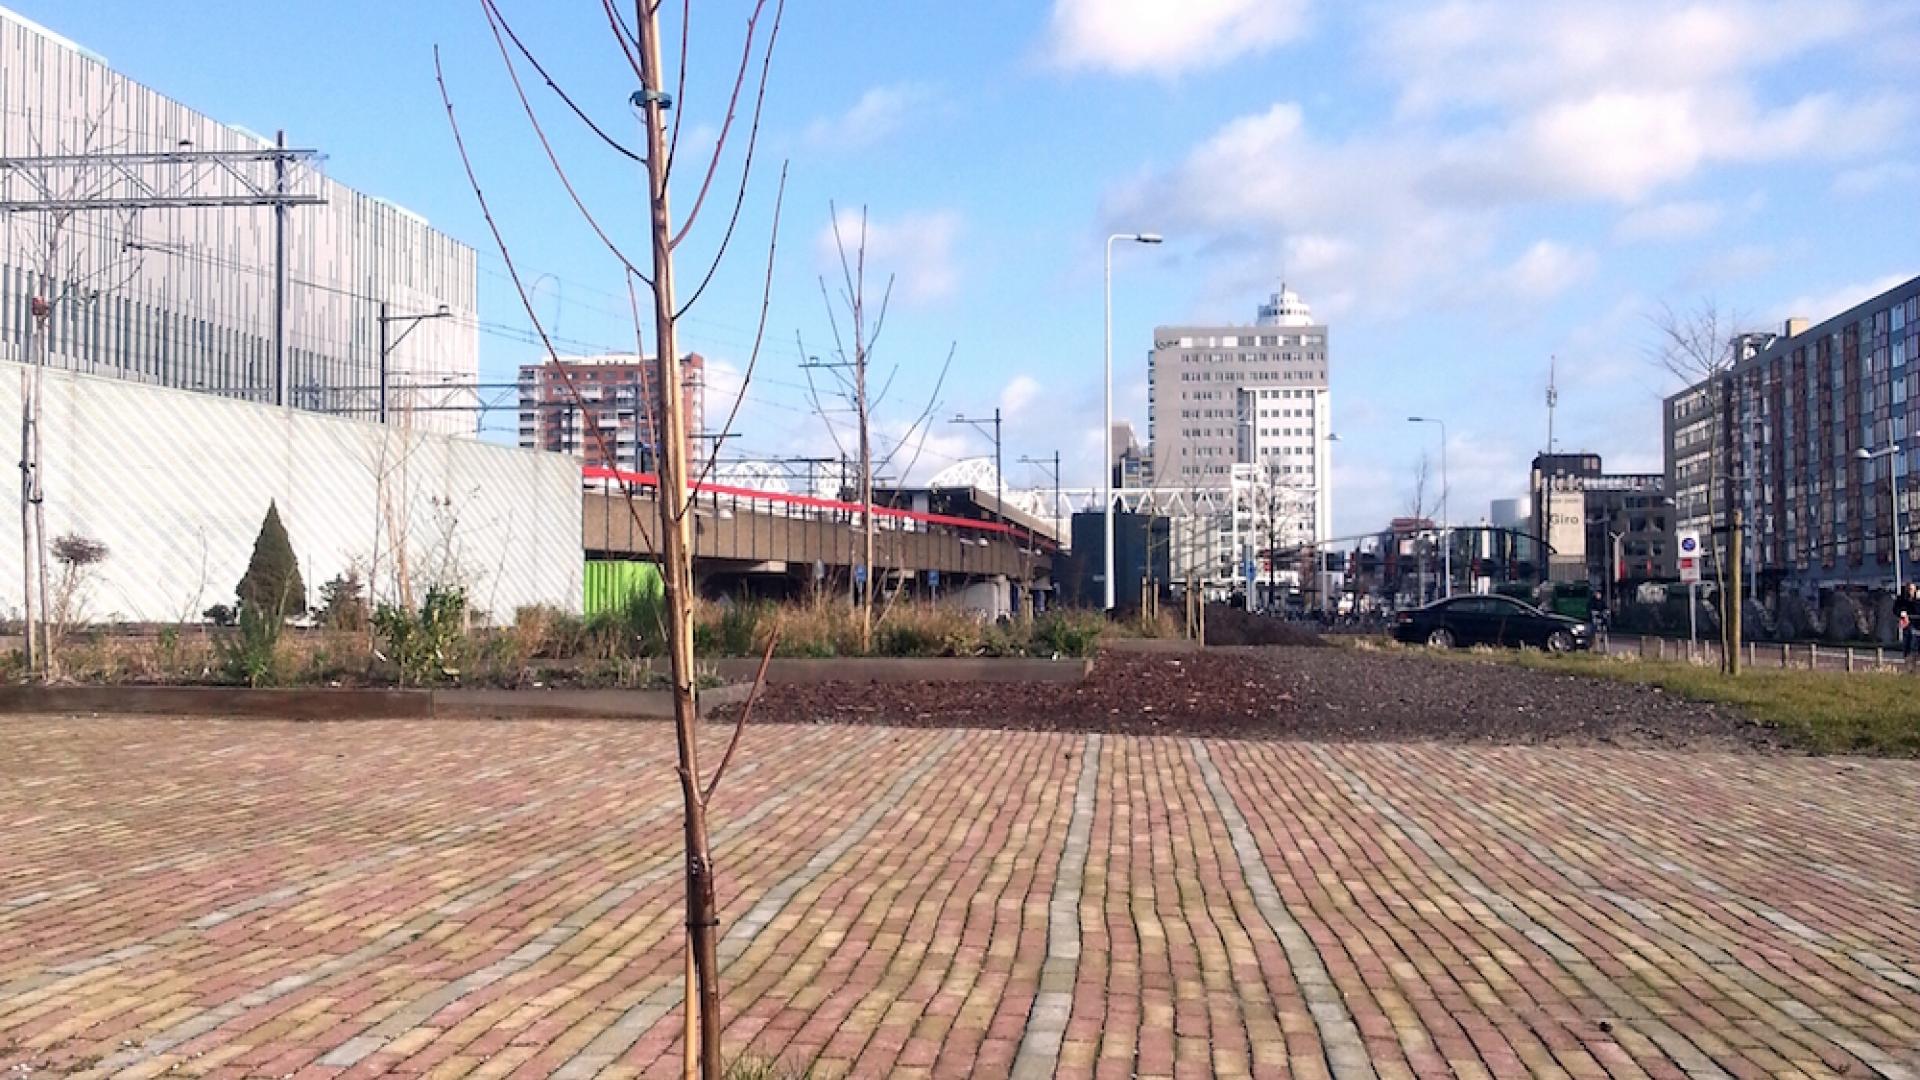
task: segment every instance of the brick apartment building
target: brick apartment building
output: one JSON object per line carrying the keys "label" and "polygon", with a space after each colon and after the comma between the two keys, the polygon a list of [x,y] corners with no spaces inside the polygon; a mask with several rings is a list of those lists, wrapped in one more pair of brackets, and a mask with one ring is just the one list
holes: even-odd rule
{"label": "brick apartment building", "polygon": [[[629,353],[568,358],[520,367],[518,441],[521,447],[580,456],[586,465],[648,472],[656,466],[662,424],[656,361]],[[696,353],[684,357],[684,395],[690,454],[697,450],[702,429],[705,373],[703,357]]]}

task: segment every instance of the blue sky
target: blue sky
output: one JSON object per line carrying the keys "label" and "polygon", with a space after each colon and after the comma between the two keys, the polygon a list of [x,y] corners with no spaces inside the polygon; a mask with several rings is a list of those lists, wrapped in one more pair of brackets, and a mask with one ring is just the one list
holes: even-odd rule
{"label": "blue sky", "polygon": [[[1560,357],[1560,446],[1601,451],[1615,467],[1659,470],[1659,399],[1672,383],[1653,359],[1652,311],[1713,300],[1761,327],[1794,313],[1820,318],[1920,270],[1920,0],[1624,0],[1587,4],[1492,0],[988,0],[966,5],[793,0],[781,33],[752,188],[734,249],[682,333],[721,370],[708,413],[724,414],[725,371],[745,366],[759,312],[775,174],[790,169],[766,343],[731,451],[777,455],[833,452],[796,368],[801,351],[825,353],[830,335],[817,277],[829,270],[829,202],[871,214],[870,262],[899,276],[876,370],[901,368],[877,427],[896,438],[929,402],[942,357],[956,351],[936,416],[1008,407],[1007,459],[1064,453],[1070,485],[1097,477],[1102,240],[1110,230],[1164,231],[1166,247],[1122,251],[1115,284],[1117,411],[1145,426],[1145,354],[1154,324],[1248,319],[1282,274],[1332,324],[1337,530],[1373,529],[1407,503],[1414,463],[1436,440],[1409,412],[1447,418],[1454,519],[1481,517],[1488,499],[1522,492],[1527,462],[1544,442],[1547,357]],[[526,325],[462,173],[432,78],[438,44],[476,166],[548,329],[575,346],[632,347],[622,276],[568,203],[531,134],[477,0],[263,4],[250,0],[179,0],[160,18],[135,0],[9,0],[21,12],[106,55],[115,67],[213,116],[325,150],[336,178],[406,205],[481,251],[483,320]],[[503,10],[564,86],[624,139],[638,134],[624,103],[633,85],[595,3],[500,0]],[[544,123],[588,203],[636,258],[645,252],[637,171],[586,136],[531,73],[522,71]],[[699,0],[684,110],[687,148],[710,146],[737,63],[749,0]],[[740,143],[736,136],[679,272],[696,280],[724,222]],[[941,423],[924,443],[922,474],[988,448],[966,428]],[[483,375],[505,380],[534,350],[505,336],[482,337]],[[678,212],[690,207],[698,168],[676,175]],[[1034,471],[1009,465],[1010,482],[1037,482]]]}

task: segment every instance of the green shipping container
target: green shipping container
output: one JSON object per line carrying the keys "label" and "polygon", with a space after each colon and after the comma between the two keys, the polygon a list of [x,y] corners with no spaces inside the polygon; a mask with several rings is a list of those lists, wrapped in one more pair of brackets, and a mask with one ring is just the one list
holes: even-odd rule
{"label": "green shipping container", "polygon": [[583,577],[584,592],[583,609],[587,616],[624,608],[634,596],[643,594],[660,595],[664,588],[662,575],[658,564],[632,561],[590,560],[585,563]]}

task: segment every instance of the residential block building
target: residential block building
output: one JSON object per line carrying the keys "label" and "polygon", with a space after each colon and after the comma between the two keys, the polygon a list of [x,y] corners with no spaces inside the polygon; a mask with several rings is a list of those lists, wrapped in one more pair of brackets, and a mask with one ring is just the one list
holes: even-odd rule
{"label": "residential block building", "polygon": [[[1666,466],[1679,527],[1699,529],[1711,563],[1727,556],[1724,532],[1734,507],[1742,509],[1744,556],[1762,590],[1785,585],[1807,591],[1833,585],[1891,586],[1897,554],[1908,572],[1920,554],[1912,512],[1918,504],[1910,455],[1920,413],[1920,276],[1814,325],[1803,319],[1790,319],[1779,333],[1742,334],[1733,341],[1730,368],[1668,397],[1664,407]],[[1896,499],[1902,528],[1897,540],[1894,525]]]}
{"label": "residential block building", "polygon": [[[565,357],[520,367],[518,385],[518,445],[580,457],[587,466],[649,472],[655,468],[663,429],[656,360],[632,354]],[[691,454],[699,444],[704,400],[704,359],[696,353],[683,358],[683,399],[687,413],[688,450]]]}

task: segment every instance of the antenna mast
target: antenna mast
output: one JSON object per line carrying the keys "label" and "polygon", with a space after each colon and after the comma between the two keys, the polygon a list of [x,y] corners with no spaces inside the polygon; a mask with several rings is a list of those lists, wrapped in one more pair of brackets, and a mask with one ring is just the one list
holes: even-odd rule
{"label": "antenna mast", "polygon": [[1547,453],[1551,456],[1555,451],[1554,422],[1558,399],[1556,380],[1557,357],[1550,356],[1550,365],[1549,380],[1546,392],[1547,418]]}

